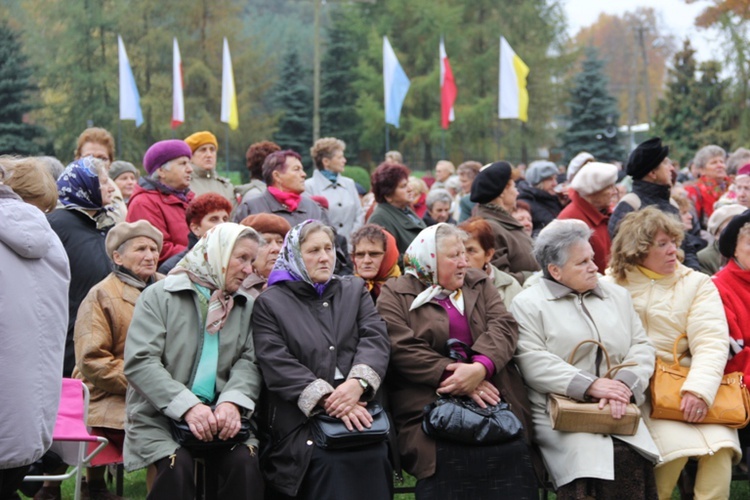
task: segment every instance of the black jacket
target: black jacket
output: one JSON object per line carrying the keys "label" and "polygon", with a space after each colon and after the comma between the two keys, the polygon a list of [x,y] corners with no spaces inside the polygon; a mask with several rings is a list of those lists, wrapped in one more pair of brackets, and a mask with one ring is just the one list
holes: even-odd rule
{"label": "black jacket", "polygon": [[531,186],[521,186],[518,198],[530,204],[533,223],[532,237],[535,238],[542,229],[559,215],[563,207],[557,196],[551,194],[547,192]]}

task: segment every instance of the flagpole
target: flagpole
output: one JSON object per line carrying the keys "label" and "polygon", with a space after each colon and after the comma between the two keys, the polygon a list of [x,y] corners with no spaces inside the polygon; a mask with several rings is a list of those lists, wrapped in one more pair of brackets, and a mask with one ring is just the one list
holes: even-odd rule
{"label": "flagpole", "polygon": [[441,138],[441,150],[442,148],[441,157],[442,159],[446,159],[445,137],[445,129],[442,129]]}
{"label": "flagpole", "polygon": [[388,123],[386,123],[385,126],[385,145],[386,153],[391,150],[390,149],[390,143],[389,132]]}
{"label": "flagpole", "polygon": [[117,149],[118,155],[121,159],[122,157],[122,128],[121,123],[122,125],[122,120],[118,120],[118,140]]}
{"label": "flagpole", "polygon": [[229,164],[230,158],[229,137],[229,125],[227,122],[226,127],[226,159],[225,174],[228,179],[229,176]]}

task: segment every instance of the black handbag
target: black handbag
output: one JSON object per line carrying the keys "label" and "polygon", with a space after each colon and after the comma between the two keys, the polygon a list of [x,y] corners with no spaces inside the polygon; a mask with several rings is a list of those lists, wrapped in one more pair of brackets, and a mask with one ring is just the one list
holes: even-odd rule
{"label": "black handbag", "polygon": [[331,450],[352,448],[370,445],[385,441],[388,437],[390,429],[390,424],[388,416],[381,406],[375,403],[370,403],[367,407],[368,412],[372,415],[373,419],[370,429],[365,427],[362,431],[356,429],[349,431],[341,419],[330,416],[324,413],[318,414],[311,418],[311,427],[314,443],[321,448]]}
{"label": "black handbag", "polygon": [[[422,428],[425,434],[435,439],[450,441],[470,445],[490,445],[504,443],[517,439],[522,435],[523,427],[520,421],[512,412],[508,403],[502,401],[495,405],[489,405],[485,408],[480,407],[475,401],[468,397],[447,396],[425,406],[423,413]],[[457,339],[449,339],[447,345],[449,352],[449,357],[460,362],[468,361],[474,354],[470,347]]]}
{"label": "black handbag", "polygon": [[[243,443],[249,439],[255,430],[252,420],[242,415],[241,420],[240,429],[235,436],[226,440],[222,440],[215,436],[213,440],[208,442],[198,439],[191,431],[188,424],[184,419],[179,421],[169,418],[171,435],[174,441],[182,447],[186,448],[192,451],[211,451],[226,448],[230,448],[236,444]],[[215,410],[215,406],[211,406],[212,411]]]}

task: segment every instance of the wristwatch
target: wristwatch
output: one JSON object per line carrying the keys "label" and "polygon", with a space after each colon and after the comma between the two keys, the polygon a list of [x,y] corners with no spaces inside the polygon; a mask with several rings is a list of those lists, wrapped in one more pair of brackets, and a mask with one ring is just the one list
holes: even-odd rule
{"label": "wristwatch", "polygon": [[359,384],[362,388],[363,389],[363,393],[366,393],[368,390],[370,386],[368,382],[365,379],[361,378],[357,378]]}

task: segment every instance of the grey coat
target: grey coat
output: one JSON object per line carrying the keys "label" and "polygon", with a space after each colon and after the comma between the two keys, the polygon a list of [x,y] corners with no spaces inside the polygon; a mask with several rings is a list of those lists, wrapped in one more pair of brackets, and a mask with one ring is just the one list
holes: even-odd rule
{"label": "grey coat", "polygon": [[[171,438],[168,418],[180,420],[188,410],[201,402],[188,388],[192,384],[202,348],[204,331],[197,294],[186,274],[171,275],[144,290],[138,299],[126,340],[124,371],[129,383],[126,399],[126,436],[124,450],[125,467],[130,471],[142,468],[174,453],[178,446]],[[221,332],[216,382],[217,403],[232,402],[247,414],[253,414],[260,391],[261,379],[256,361],[250,322],[253,306],[253,299],[240,290],[234,296],[234,306]],[[258,440],[253,435],[245,444],[257,446]]]}

